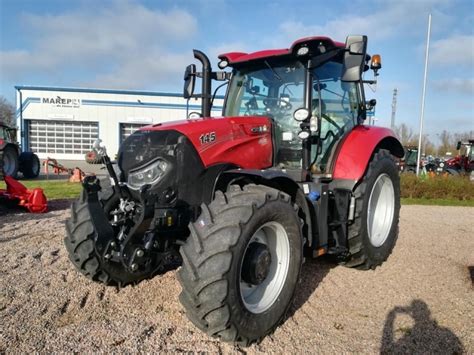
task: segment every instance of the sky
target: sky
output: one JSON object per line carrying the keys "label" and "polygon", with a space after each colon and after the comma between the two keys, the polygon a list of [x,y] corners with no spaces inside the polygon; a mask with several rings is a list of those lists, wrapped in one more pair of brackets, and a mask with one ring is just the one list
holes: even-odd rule
{"label": "sky", "polygon": [[[186,65],[194,62],[192,48],[200,49],[208,54],[216,70],[217,54],[232,51],[249,52],[273,48],[287,48],[298,38],[315,35],[325,35],[343,43],[349,34],[365,34],[369,37],[368,52],[382,55],[382,65],[376,91],[366,90],[366,99],[377,98],[376,115],[378,125],[390,126],[393,89],[398,88],[396,124],[405,123],[418,132],[420,115],[428,15],[432,13],[432,27],[425,114],[425,131],[434,142],[441,131],[462,132],[474,130],[474,0],[389,0],[385,1],[357,0],[268,1],[228,0],[158,0],[154,1],[110,0],[97,1],[89,0],[0,0],[0,94],[14,104],[16,85],[104,88],[177,92],[182,92],[183,72]],[[367,79],[371,79],[371,72],[367,72]]]}

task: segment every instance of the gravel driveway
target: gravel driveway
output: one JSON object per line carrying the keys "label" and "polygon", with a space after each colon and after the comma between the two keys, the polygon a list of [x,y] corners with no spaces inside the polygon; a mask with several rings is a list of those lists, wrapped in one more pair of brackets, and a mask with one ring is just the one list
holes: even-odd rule
{"label": "gravel driveway", "polygon": [[77,273],[68,259],[62,241],[64,234],[64,221],[69,215],[68,202],[54,202],[51,213],[39,215],[0,211],[0,352],[67,351],[89,352],[104,351],[170,351],[175,352],[202,351],[217,352],[338,353],[347,352],[370,353],[405,352],[474,353],[474,209],[463,207],[403,206],[401,212],[400,234],[398,242],[389,260],[375,271],[359,271],[335,266],[323,259],[306,261],[291,316],[273,333],[259,344],[243,349],[219,342],[204,335],[188,321],[178,300],[180,287],[174,271],[120,290],[93,283]]}

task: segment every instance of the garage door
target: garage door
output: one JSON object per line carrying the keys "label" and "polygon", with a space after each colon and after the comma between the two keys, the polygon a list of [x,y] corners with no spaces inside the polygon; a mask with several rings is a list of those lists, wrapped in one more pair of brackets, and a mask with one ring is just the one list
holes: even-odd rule
{"label": "garage door", "polygon": [[120,126],[120,143],[121,143],[133,133],[140,128],[150,124],[125,123],[121,123]]}
{"label": "garage door", "polygon": [[28,124],[28,136],[29,148],[36,153],[42,158],[48,157],[62,159],[83,159],[85,153],[91,150],[92,144],[98,137],[98,122],[76,122],[54,121],[30,120]]}

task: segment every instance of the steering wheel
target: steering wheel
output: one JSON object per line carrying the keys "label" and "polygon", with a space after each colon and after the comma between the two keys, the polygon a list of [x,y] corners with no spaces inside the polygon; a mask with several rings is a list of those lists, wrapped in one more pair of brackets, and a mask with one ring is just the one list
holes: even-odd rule
{"label": "steering wheel", "polygon": [[288,111],[292,110],[292,105],[289,101],[283,100],[280,98],[266,98],[262,100],[268,112],[272,112],[272,111],[276,114],[283,114],[287,112]]}

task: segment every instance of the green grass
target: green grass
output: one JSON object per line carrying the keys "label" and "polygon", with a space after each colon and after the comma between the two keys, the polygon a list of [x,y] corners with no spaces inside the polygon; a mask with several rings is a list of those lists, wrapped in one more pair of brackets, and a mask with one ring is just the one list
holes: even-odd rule
{"label": "green grass", "polygon": [[[63,199],[70,199],[78,197],[82,189],[82,184],[78,183],[71,183],[67,181],[61,180],[30,180],[26,181],[19,181],[29,189],[32,189],[38,187],[43,189],[46,196],[48,200]],[[4,189],[7,187],[3,181],[0,184],[0,189]]]}
{"label": "green grass", "polygon": [[401,198],[401,205],[427,205],[450,206],[461,206],[474,207],[474,200],[465,200],[443,199],[437,199],[417,198]]}
{"label": "green grass", "polygon": [[[406,175],[401,175],[401,193],[402,197],[401,201],[402,205],[429,205],[452,206],[465,206],[474,207],[474,184],[465,178],[437,178],[422,180],[418,179],[414,176]],[[70,183],[66,180],[29,180],[27,181],[21,181],[28,189],[39,187],[43,189],[48,200],[78,198],[83,186],[79,183]],[[0,189],[5,188],[5,184],[0,181]]]}
{"label": "green grass", "polygon": [[414,175],[406,174],[402,174],[400,178],[401,197],[411,199],[441,200],[464,201],[474,201],[474,184],[465,176],[439,176],[423,178],[418,178]]}

